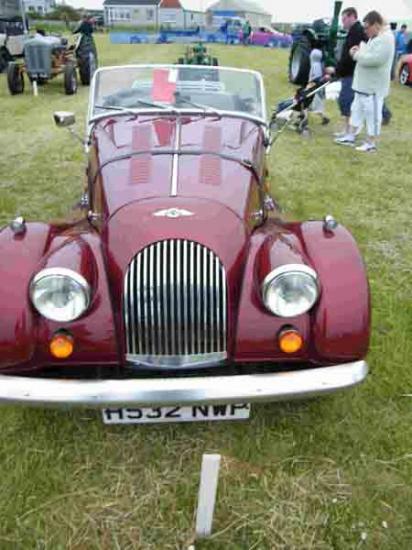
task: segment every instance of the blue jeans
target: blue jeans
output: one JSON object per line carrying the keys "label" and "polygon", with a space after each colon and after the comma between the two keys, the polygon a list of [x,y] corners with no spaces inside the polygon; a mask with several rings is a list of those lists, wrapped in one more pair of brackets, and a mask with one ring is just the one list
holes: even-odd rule
{"label": "blue jeans", "polygon": [[351,111],[351,107],[354,97],[354,92],[352,88],[353,77],[351,76],[341,78],[341,90],[338,98],[338,102],[341,114],[345,117],[350,117]]}

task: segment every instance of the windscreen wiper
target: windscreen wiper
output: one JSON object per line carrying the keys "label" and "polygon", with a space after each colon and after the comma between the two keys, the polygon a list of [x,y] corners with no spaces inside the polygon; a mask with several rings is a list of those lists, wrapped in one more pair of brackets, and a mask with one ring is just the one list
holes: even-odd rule
{"label": "windscreen wiper", "polygon": [[[113,106],[111,105],[96,105],[93,107],[106,110],[113,110],[123,112],[133,112],[135,115],[134,107]],[[168,109],[173,110],[173,107],[162,104],[161,103],[151,102],[139,99],[136,99],[135,102],[140,105],[144,105],[149,107],[158,108],[162,110]]]}
{"label": "windscreen wiper", "polygon": [[175,98],[177,103],[183,103],[191,106],[197,109],[199,109],[206,113],[214,114],[217,118],[221,118],[221,113],[207,105],[199,103],[194,102],[187,98],[181,95],[179,91],[175,93]]}

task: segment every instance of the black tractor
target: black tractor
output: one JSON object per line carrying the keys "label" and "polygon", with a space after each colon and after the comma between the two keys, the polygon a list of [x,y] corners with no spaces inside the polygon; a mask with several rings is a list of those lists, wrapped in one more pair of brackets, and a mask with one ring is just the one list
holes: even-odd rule
{"label": "black tractor", "polygon": [[310,69],[310,53],[313,48],[318,48],[322,50],[325,66],[335,66],[346,36],[346,32],[339,29],[339,17],[343,2],[341,1],[336,1],[334,7],[334,14],[331,23],[323,19],[314,21],[312,25],[300,25],[295,28],[293,32],[293,44],[291,50],[289,61],[289,79],[291,83],[301,86],[306,86],[308,82]]}

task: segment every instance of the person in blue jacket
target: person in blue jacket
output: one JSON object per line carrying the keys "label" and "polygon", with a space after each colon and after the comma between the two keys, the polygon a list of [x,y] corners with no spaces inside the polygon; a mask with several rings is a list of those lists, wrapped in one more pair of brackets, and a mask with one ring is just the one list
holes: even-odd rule
{"label": "person in blue jacket", "polygon": [[397,59],[401,56],[407,53],[407,25],[403,24],[400,29],[396,34],[396,42],[395,44]]}

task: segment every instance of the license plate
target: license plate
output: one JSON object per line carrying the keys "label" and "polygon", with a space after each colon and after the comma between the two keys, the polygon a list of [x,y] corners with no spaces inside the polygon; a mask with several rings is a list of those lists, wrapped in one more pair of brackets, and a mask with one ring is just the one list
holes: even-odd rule
{"label": "license plate", "polygon": [[157,423],[188,422],[234,420],[243,420],[249,418],[251,408],[250,404],[228,404],[226,405],[199,405],[176,407],[168,406],[149,408],[107,408],[102,410],[103,423],[107,424],[134,424]]}

